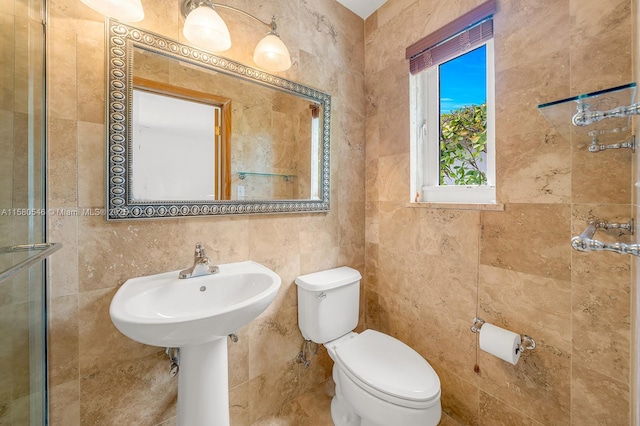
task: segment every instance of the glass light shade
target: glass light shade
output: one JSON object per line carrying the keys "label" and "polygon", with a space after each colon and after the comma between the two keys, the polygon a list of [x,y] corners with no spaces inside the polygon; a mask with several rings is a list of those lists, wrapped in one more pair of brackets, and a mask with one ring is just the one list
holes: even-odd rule
{"label": "glass light shade", "polygon": [[124,22],[136,22],[141,21],[144,17],[144,11],[140,0],[80,0],[86,5],[96,11],[106,16],[112,17]]}
{"label": "glass light shade", "polygon": [[253,58],[255,63],[260,67],[266,70],[273,71],[284,71],[291,67],[291,61],[289,52],[286,46],[280,38],[274,34],[270,33],[257,44]]}
{"label": "glass light shade", "polygon": [[231,48],[231,40],[228,28],[223,20],[219,15],[212,7],[204,5],[197,8],[188,14],[184,24],[183,33],[186,38],[192,43],[200,48],[212,51],[223,51]]}

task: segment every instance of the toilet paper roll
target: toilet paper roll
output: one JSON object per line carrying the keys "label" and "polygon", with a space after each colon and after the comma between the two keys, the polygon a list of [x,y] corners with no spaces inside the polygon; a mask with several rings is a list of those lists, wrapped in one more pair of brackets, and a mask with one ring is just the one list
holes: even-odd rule
{"label": "toilet paper roll", "polygon": [[516,365],[520,357],[520,350],[521,338],[518,334],[485,322],[480,329],[480,349],[510,363]]}

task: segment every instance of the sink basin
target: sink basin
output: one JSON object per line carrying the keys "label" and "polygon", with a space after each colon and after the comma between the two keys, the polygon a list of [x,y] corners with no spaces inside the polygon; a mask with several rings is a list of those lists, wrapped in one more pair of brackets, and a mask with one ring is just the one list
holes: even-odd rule
{"label": "sink basin", "polygon": [[179,348],[178,364],[179,368],[178,386],[177,426],[207,425],[229,426],[227,336],[241,328],[262,313],[275,298],[281,283],[280,277],[269,269],[253,261],[246,261],[219,265],[219,273],[179,280],[179,270],[150,276],[129,279],[118,289],[110,304],[110,314],[113,324],[127,337],[145,344],[164,347]]}
{"label": "sink basin", "polygon": [[178,279],[178,271],[129,279],[119,289],[111,302],[110,315],[115,326],[125,335],[132,339],[145,344],[166,347],[178,347],[205,343],[233,333],[254,319],[264,311],[274,299],[281,284],[281,279],[276,273],[253,261],[246,261],[219,265],[219,273],[187,279]]}

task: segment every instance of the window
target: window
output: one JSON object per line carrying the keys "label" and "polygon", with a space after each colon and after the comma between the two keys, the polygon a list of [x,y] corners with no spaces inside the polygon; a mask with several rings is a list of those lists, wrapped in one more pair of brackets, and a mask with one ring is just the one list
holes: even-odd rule
{"label": "window", "polygon": [[432,202],[495,203],[495,155],[493,25],[492,18],[493,0],[480,6],[450,25],[439,30],[407,49],[411,65],[411,90],[412,138],[411,143],[412,197],[413,201]]}

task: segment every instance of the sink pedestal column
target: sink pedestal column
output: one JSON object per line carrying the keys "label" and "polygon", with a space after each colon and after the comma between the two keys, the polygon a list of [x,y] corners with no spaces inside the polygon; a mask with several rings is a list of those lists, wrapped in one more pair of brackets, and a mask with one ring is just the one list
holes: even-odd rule
{"label": "sink pedestal column", "polygon": [[207,425],[226,426],[230,424],[229,416],[227,338],[223,337],[213,341],[197,345],[188,345],[180,348],[178,384],[177,426],[203,426]]}

